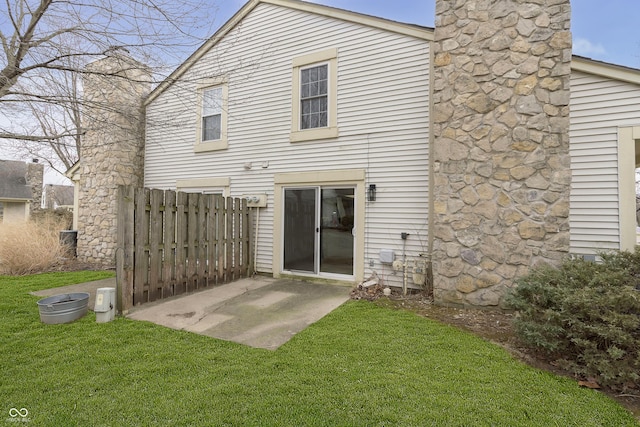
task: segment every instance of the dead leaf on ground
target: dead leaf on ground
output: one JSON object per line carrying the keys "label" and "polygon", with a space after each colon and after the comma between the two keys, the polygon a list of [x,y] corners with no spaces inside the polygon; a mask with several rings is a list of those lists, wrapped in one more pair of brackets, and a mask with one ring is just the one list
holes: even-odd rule
{"label": "dead leaf on ground", "polygon": [[579,386],[588,388],[593,389],[599,389],[601,388],[599,384],[592,378],[588,378],[590,379],[579,381],[578,384]]}

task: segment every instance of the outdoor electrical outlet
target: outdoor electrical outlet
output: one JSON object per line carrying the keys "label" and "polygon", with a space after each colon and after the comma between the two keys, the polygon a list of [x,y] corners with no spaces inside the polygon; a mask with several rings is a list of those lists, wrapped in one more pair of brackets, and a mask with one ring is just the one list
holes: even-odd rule
{"label": "outdoor electrical outlet", "polygon": [[401,236],[402,240],[406,240],[409,235],[409,233],[403,232],[402,231]]}
{"label": "outdoor electrical outlet", "polygon": [[267,203],[267,195],[265,194],[247,194],[242,196],[243,198],[247,200],[247,207],[266,207]]}
{"label": "outdoor electrical outlet", "polygon": [[372,267],[374,267],[374,260],[371,259],[369,262],[369,266]]}

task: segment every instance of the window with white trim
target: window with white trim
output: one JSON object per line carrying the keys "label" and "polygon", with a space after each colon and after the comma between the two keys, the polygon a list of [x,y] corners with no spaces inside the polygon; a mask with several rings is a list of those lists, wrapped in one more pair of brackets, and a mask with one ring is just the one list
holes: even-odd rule
{"label": "window with white trim", "polygon": [[293,67],[292,84],[292,125],[290,138],[291,142],[334,138],[338,137],[337,116],[337,49],[333,48],[294,58],[292,62]]}
{"label": "window with white trim", "polygon": [[202,130],[201,141],[204,142],[222,139],[221,138],[222,110],[222,88],[218,87],[203,90],[202,99]]}
{"label": "window with white trim", "polygon": [[227,142],[227,120],[228,86],[225,79],[209,79],[198,86],[198,110],[196,142],[194,149],[195,152],[205,152],[226,149],[228,145]]}
{"label": "window with white trim", "polygon": [[176,180],[176,190],[192,193],[197,192],[207,194],[219,194],[229,198],[230,194],[230,178],[227,177],[223,178],[204,178],[186,179]]}
{"label": "window with white trim", "polygon": [[300,128],[303,129],[326,127],[328,123],[327,119],[328,105],[328,65],[324,64],[307,68],[301,69],[300,74],[300,100],[301,104],[300,111],[301,116],[300,121]]}

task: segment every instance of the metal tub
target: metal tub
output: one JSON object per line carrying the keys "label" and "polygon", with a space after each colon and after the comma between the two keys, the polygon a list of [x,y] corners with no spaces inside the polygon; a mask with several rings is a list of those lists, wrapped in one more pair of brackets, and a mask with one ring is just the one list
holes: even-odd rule
{"label": "metal tub", "polygon": [[72,293],[57,295],[45,298],[37,302],[39,309],[41,322],[48,324],[52,324],[69,323],[82,317],[87,313],[88,307],[89,293],[80,292],[78,293]]}

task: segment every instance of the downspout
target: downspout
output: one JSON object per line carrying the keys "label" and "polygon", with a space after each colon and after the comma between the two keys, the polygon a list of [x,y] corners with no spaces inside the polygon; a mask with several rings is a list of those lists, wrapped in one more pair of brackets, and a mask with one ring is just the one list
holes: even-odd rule
{"label": "downspout", "polygon": [[434,149],[434,134],[433,129],[434,121],[433,117],[434,107],[433,95],[434,77],[434,70],[433,65],[434,61],[433,46],[433,40],[429,44],[429,119],[428,154],[429,158],[428,165],[428,221],[427,230],[428,230],[426,271],[427,277],[426,281],[427,285],[427,293],[433,294],[434,290],[433,269],[432,265],[433,259],[433,250],[434,212],[434,162],[432,154]]}

